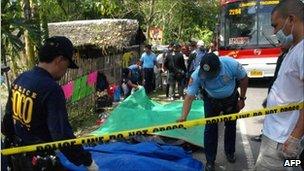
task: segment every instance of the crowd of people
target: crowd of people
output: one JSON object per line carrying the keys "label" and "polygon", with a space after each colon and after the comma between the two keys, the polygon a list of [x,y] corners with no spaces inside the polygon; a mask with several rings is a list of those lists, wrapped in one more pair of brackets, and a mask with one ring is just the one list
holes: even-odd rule
{"label": "crowd of people", "polygon": [[[132,64],[128,67],[122,69],[122,79],[121,84],[123,91],[123,95],[126,99],[130,93],[133,88],[136,89],[141,85],[144,85],[145,90],[148,95],[158,90],[165,90],[166,96],[169,100],[181,99],[182,101],[184,98],[184,89],[187,87],[189,79],[194,70],[199,67],[200,62],[203,56],[212,50],[204,47],[204,43],[201,41],[192,40],[188,44],[182,45],[177,42],[171,42],[165,50],[156,55],[157,52],[153,53],[151,45],[145,45],[144,52],[140,58],[137,62]],[[177,86],[178,97],[175,92]]]}
{"label": "crowd of people", "polygon": [[[176,99],[175,88],[178,84],[178,97],[184,100],[180,118],[176,118],[178,122],[186,121],[193,101],[200,93],[204,102],[205,117],[212,117],[221,114],[237,113],[245,107],[248,78],[246,72],[242,65],[234,59],[229,57],[220,57],[214,53],[208,53],[200,42],[192,41],[190,45],[190,54],[182,53],[181,45],[177,43],[171,43],[166,51],[157,56],[152,51],[151,45],[145,45],[145,51],[137,62],[128,67],[123,69],[121,82],[126,98],[135,89],[143,85],[148,95],[157,87],[161,86],[163,77],[166,83],[165,87],[168,97],[172,100]],[[69,68],[74,69],[78,67],[73,60],[73,45],[68,38],[60,36],[55,36],[47,39],[38,54],[39,62],[32,70],[24,72],[13,82],[10,90],[5,113],[2,123],[1,132],[9,142],[7,147],[28,145],[46,142],[75,138],[68,119],[68,115],[63,91],[56,81],[60,80]],[[271,23],[274,29],[274,33],[286,52],[280,59],[280,66],[277,70],[276,75],[268,93],[265,105],[267,107],[298,102],[303,103],[304,99],[304,4],[301,0],[283,0],[272,10]],[[262,132],[262,142],[254,170],[288,170],[282,166],[286,159],[296,159],[300,156],[303,163],[304,117],[304,109],[300,109],[266,116]],[[217,153],[218,135],[218,124],[209,124],[205,126],[204,139],[205,153],[207,162],[204,170],[215,170],[215,162]],[[96,171],[100,168],[94,161],[90,153],[84,150],[82,146],[74,146],[59,149],[74,165],[85,165],[89,171]],[[13,155],[8,162],[17,170],[41,170],[42,166],[32,161],[37,156],[47,157],[56,156],[54,151],[38,151],[24,155]],[[228,162],[234,163],[238,159],[235,155],[236,127],[236,121],[225,121],[224,152]],[[55,157],[49,163],[49,170],[64,170],[59,160]]]}

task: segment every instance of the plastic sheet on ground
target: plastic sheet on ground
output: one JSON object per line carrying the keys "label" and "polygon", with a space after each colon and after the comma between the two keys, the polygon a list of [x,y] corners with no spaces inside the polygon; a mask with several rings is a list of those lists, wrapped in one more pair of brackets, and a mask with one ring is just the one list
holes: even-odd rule
{"label": "plastic sheet on ground", "polygon": [[[174,123],[181,116],[182,106],[182,101],[174,101],[170,103],[166,104],[161,104],[154,101],[147,97],[143,88],[140,88],[126,99],[113,110],[105,123],[96,131],[92,132],[92,134],[97,135],[109,134],[110,133],[128,130],[136,129],[153,126],[156,126],[164,124]],[[203,147],[204,138],[203,138],[204,126],[196,126],[191,128],[170,130],[156,133],[155,134],[178,139],[181,139],[198,146]],[[203,101],[199,100],[195,100],[192,105],[190,113],[187,120],[198,119],[204,117]]]}
{"label": "plastic sheet on ground", "polygon": [[[145,142],[137,144],[131,144],[120,142],[113,143],[100,145],[93,147],[86,147],[85,149],[90,151],[96,163],[102,171],[134,171],[151,170],[156,171],[160,170],[173,171],[199,171],[203,170],[203,166],[201,162],[192,158],[191,154],[184,151],[183,148],[176,146],[168,146],[162,145],[162,146],[152,142]],[[70,163],[60,152],[59,157],[61,162],[67,169],[77,171],[84,171],[87,169],[83,166],[78,167]]]}

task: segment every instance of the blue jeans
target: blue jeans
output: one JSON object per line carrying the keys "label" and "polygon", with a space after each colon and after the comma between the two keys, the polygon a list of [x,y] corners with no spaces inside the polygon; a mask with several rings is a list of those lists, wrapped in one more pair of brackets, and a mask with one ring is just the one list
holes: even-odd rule
{"label": "blue jeans", "polygon": [[[224,115],[226,114],[237,113],[238,111],[237,107],[238,93],[236,92],[234,93],[230,97],[223,99],[215,99],[211,97],[205,96],[204,99],[204,103],[205,117],[211,117],[218,116],[222,111]],[[216,124],[209,124],[205,126],[204,138],[204,142],[205,152],[207,162],[212,163],[216,160],[218,140],[218,125]],[[234,154],[235,150],[236,130],[236,121],[228,121],[226,122],[225,123],[225,127],[224,146],[225,154]]]}

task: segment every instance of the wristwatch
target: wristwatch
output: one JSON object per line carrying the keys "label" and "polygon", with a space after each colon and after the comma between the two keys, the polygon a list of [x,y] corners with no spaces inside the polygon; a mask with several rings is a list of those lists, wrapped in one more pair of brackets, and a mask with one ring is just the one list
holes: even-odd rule
{"label": "wristwatch", "polygon": [[245,101],[247,97],[239,97],[240,100]]}

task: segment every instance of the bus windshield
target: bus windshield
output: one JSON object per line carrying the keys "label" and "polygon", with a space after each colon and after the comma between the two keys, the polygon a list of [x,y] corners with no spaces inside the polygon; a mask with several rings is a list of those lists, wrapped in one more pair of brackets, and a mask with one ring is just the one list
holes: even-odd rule
{"label": "bus windshield", "polygon": [[278,42],[273,32],[271,25],[271,12],[273,8],[279,1],[268,0],[264,0],[258,1],[249,0],[247,1],[239,1],[231,3],[226,4],[222,9],[221,13],[220,36],[220,47],[227,49],[247,48],[258,47],[271,47],[275,46]]}

